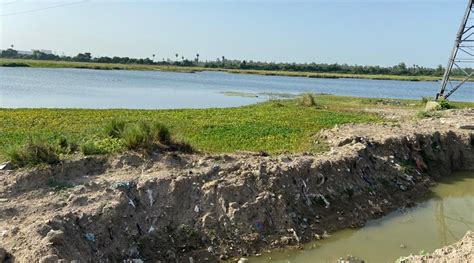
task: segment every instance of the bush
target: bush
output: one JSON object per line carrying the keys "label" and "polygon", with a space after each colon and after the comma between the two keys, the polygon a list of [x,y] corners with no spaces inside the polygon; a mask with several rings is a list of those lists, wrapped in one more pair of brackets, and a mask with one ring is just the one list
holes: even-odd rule
{"label": "bush", "polygon": [[453,109],[454,107],[454,106],[450,104],[448,100],[440,100],[439,105],[437,108],[439,110]]}
{"label": "bush", "polygon": [[113,119],[105,128],[105,131],[107,135],[113,138],[119,138],[121,137],[123,132],[125,129],[126,123],[122,120]]}
{"label": "bush", "polygon": [[152,139],[149,124],[142,122],[138,124],[128,124],[122,134],[122,138],[126,147],[131,150],[146,149],[150,148],[152,143]]}
{"label": "bush", "polygon": [[107,154],[121,151],[124,147],[122,140],[115,138],[104,138],[106,139],[98,140],[92,140],[88,141],[81,146],[81,150],[84,155],[88,155]]}
{"label": "bush", "polygon": [[307,107],[312,107],[316,106],[316,103],[314,94],[310,93],[304,93],[300,99],[300,105]]}
{"label": "bush", "polygon": [[44,163],[47,164],[55,164],[60,162],[60,159],[55,148],[49,144],[45,142],[34,141],[30,141],[29,143],[22,147],[14,149],[7,153],[8,157],[14,166],[21,167],[40,164]]}

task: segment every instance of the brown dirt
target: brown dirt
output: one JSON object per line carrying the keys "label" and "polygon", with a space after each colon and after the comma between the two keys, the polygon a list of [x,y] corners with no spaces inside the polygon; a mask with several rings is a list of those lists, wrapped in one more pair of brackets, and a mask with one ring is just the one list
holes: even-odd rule
{"label": "brown dirt", "polygon": [[474,232],[468,231],[464,237],[458,242],[454,244],[435,250],[432,254],[426,255],[414,255],[400,259],[400,263],[443,263],[448,262],[465,263],[474,262]]}
{"label": "brown dirt", "polygon": [[159,153],[145,157],[133,154],[111,157],[90,157],[66,161],[57,166],[20,170],[0,170],[0,247],[5,248],[4,262],[56,262],[60,259],[85,261],[174,262],[202,262],[254,254],[264,249],[300,244],[341,228],[364,226],[366,220],[379,217],[400,207],[413,205],[416,198],[424,194],[439,176],[448,176],[454,170],[474,170],[473,131],[460,127],[474,124],[474,109],[447,112],[443,118],[426,119],[394,125],[350,125],[322,131],[317,140],[326,140],[332,148],[328,153],[317,155],[262,156],[249,154],[219,155]]}

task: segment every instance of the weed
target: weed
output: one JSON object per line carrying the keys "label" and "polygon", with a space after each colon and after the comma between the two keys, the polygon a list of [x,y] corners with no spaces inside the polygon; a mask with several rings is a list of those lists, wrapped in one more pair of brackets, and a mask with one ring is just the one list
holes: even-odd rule
{"label": "weed", "polygon": [[49,144],[45,142],[37,141],[29,141],[26,145],[10,150],[7,155],[14,166],[19,167],[41,164],[43,163],[48,164],[54,164],[59,163],[60,160],[55,148]]}
{"label": "weed", "polygon": [[113,138],[119,138],[121,137],[126,125],[125,121],[116,119],[114,119],[105,127],[105,131],[107,135]]}
{"label": "weed", "polygon": [[49,179],[47,183],[48,186],[54,189],[54,191],[61,191],[70,188],[74,187],[74,185],[70,183],[64,182],[59,181],[55,179]]}
{"label": "weed", "polygon": [[442,110],[451,109],[455,108],[454,105],[453,105],[447,100],[440,100],[438,107],[437,105],[437,110]]}
{"label": "weed", "polygon": [[171,142],[171,134],[168,128],[164,125],[160,123],[156,123],[152,126],[151,131],[151,135],[153,139],[154,140],[160,142],[164,144],[167,144]]}
{"label": "weed", "polygon": [[126,126],[121,138],[123,139],[124,144],[127,148],[131,150],[148,149],[150,148],[153,142],[150,126],[146,122],[141,122],[137,124],[130,124]]}
{"label": "weed", "polygon": [[417,117],[420,118],[438,118],[442,117],[442,113],[437,111],[421,111],[417,113]]}
{"label": "weed", "polygon": [[115,138],[103,138],[105,139],[97,140],[90,140],[85,143],[81,146],[81,150],[84,155],[88,155],[107,154],[112,153],[119,152],[124,149],[124,144],[122,140]]}
{"label": "weed", "polygon": [[400,165],[404,173],[412,173],[416,171],[416,164],[414,160],[408,160],[406,161],[402,161]]}
{"label": "weed", "polygon": [[314,94],[310,93],[306,93],[302,95],[299,102],[301,106],[310,107],[315,107],[317,105],[316,102]]}
{"label": "weed", "polygon": [[421,101],[421,105],[423,105],[423,106],[427,104],[427,102],[432,101],[435,99],[432,97],[422,96]]}

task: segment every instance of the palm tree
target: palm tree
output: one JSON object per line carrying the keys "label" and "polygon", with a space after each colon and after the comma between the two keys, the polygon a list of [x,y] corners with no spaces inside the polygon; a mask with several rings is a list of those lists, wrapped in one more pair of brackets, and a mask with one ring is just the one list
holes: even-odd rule
{"label": "palm tree", "polygon": [[14,47],[13,43],[12,45],[11,43],[11,49],[15,48]]}
{"label": "palm tree", "polygon": [[175,54],[176,58],[176,62],[178,60],[179,54],[177,53]]}
{"label": "palm tree", "polygon": [[184,62],[185,57],[184,59],[184,56],[181,57]]}

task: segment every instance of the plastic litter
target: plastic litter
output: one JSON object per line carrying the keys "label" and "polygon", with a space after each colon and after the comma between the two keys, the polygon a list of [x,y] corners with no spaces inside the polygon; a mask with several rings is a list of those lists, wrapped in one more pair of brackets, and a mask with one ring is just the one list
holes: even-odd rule
{"label": "plastic litter", "polygon": [[131,200],[130,198],[128,203],[134,208],[136,208],[136,207],[132,199]]}
{"label": "plastic litter", "polygon": [[147,190],[147,191],[149,202],[150,202],[150,206],[153,206],[154,201],[153,198],[153,191],[150,189]]}
{"label": "plastic litter", "polygon": [[87,241],[94,242],[96,241],[96,238],[94,234],[92,233],[86,233],[84,236],[84,237]]}
{"label": "plastic litter", "polygon": [[129,182],[118,182],[112,185],[112,187],[116,189],[128,190],[130,187],[130,186]]}

